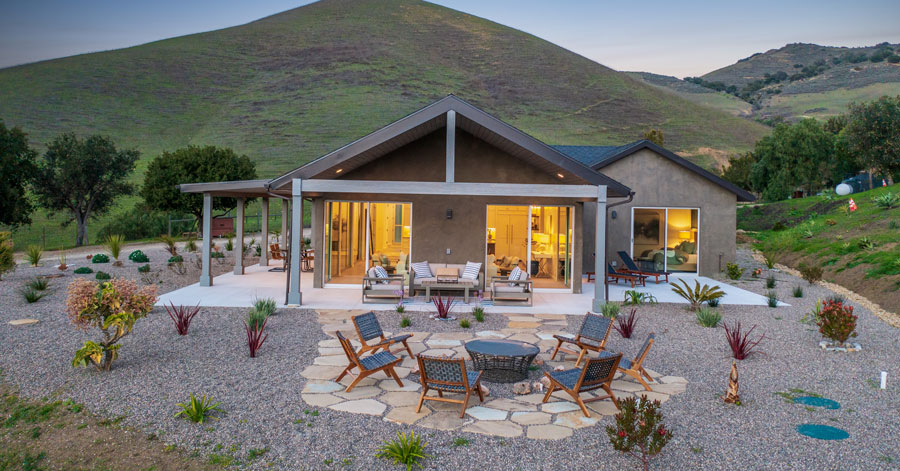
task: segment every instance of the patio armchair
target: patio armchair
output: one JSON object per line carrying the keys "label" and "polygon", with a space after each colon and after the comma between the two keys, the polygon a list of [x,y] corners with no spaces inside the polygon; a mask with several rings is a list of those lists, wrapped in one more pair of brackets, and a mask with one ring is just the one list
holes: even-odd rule
{"label": "patio armchair", "polygon": [[517,305],[523,303],[528,306],[533,306],[533,281],[530,275],[523,271],[525,279],[511,279],[507,276],[502,276],[494,277],[491,281],[491,292],[492,300],[494,305]]}
{"label": "patio armchair", "polygon": [[[645,376],[648,381],[654,381],[650,374],[643,368],[642,364],[655,340],[655,334],[651,332],[648,336],[643,345],[636,356],[633,360],[622,359],[618,366],[618,370],[627,375],[635,379],[642,384],[647,391],[652,391],[651,387],[644,379]],[[600,358],[613,356],[614,354],[610,352],[600,352]]]}
{"label": "patio armchair", "polygon": [[626,267],[621,272],[639,275],[644,275],[648,277],[653,276],[657,284],[658,283],[661,276],[665,277],[665,283],[669,282],[668,278],[671,273],[672,272],[651,270],[641,270],[627,252],[623,251],[619,251],[617,252]]}
{"label": "patio armchair", "polygon": [[372,311],[364,314],[352,317],[352,321],[361,343],[362,347],[357,353],[360,356],[370,351],[374,353],[381,349],[390,352],[390,347],[395,344],[400,343],[408,353],[411,359],[414,355],[406,341],[414,335],[410,334],[403,334],[386,338],[378,320],[376,316]]}
{"label": "patio armchair", "polygon": [[381,277],[376,276],[375,271],[375,267],[371,267],[362,279],[362,303],[372,303],[399,302],[403,300],[404,280],[404,276],[398,274]]}
{"label": "patio armchair", "polygon": [[629,273],[616,271],[611,264],[607,264],[608,269],[607,274],[607,281],[614,281],[617,285],[620,278],[621,279],[631,283],[632,288],[636,288],[636,283],[640,283],[642,287],[645,286],[646,275]]}
{"label": "patio armchair", "polygon": [[[576,336],[572,337],[560,335],[553,335],[558,343],[551,357],[551,361],[554,360],[556,355],[560,351],[578,356],[575,366],[577,367],[588,351],[595,351],[599,353],[605,350],[605,346],[613,327],[613,320],[600,315],[588,312],[585,316]],[[564,347],[563,344],[571,344],[578,348],[578,351],[570,350]]]}
{"label": "patio armchair", "polygon": [[401,359],[386,351],[379,352],[364,358],[358,356],[349,340],[347,339],[338,331],[336,335],[350,363],[334,381],[339,382],[348,374],[352,375],[351,370],[356,368],[360,371],[345,391],[349,392],[363,379],[379,371],[384,371],[387,376],[393,378],[401,388],[404,386],[394,369],[401,361]]}
{"label": "patio armchair", "polygon": [[[270,260],[281,261],[283,265],[286,261],[286,251],[280,248],[279,243],[274,243],[269,246],[270,254]],[[280,267],[276,267],[269,270],[271,272],[281,272],[285,271],[284,266]]]}
{"label": "patio armchair", "polygon": [[[561,389],[568,393],[579,406],[586,417],[591,417],[585,403],[608,399],[612,400],[617,409],[619,408],[615,396],[610,387],[616,372],[622,353],[602,358],[587,360],[583,368],[576,368],[560,371],[553,371],[545,372],[545,376],[550,379],[550,385],[542,401],[546,403],[555,389]],[[587,399],[582,399],[579,394],[601,388],[608,394]]]}
{"label": "patio armchair", "polygon": [[[456,358],[456,359],[418,355],[417,359],[422,387],[422,390],[416,410],[418,414],[425,400],[455,403],[461,404],[460,418],[464,417],[469,398],[473,390],[478,394],[480,401],[484,401],[480,383],[482,371],[472,372],[467,372],[464,358]],[[464,394],[464,399],[452,399],[443,397],[444,392]],[[438,392],[438,397],[426,397],[427,392],[433,389]]]}

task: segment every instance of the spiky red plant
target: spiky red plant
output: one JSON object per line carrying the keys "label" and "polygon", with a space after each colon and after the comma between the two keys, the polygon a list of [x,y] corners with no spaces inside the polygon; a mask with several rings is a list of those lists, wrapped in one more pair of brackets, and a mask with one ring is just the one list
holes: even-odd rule
{"label": "spiky red plant", "polygon": [[750,335],[757,326],[755,325],[746,332],[742,332],[741,323],[738,321],[733,327],[723,324],[727,340],[735,359],[742,360],[754,353],[756,353],[755,349],[761,341],[765,339],[764,333],[754,340],[750,339]]}
{"label": "spiky red plant", "polygon": [[179,335],[187,335],[189,327],[193,317],[197,315],[200,309],[199,304],[193,308],[182,305],[175,307],[173,303],[170,301],[171,309],[167,306],[164,307],[174,323]]}
{"label": "spiky red plant", "polygon": [[251,358],[255,358],[258,350],[263,344],[267,338],[267,334],[264,335],[263,332],[268,320],[267,318],[261,325],[257,325],[256,328],[251,328],[249,324],[245,321],[244,323],[247,336],[249,350]]}
{"label": "spiky red plant", "polygon": [[437,310],[437,317],[441,319],[445,319],[447,318],[454,301],[454,297],[449,297],[446,301],[439,295],[435,297],[432,297],[432,301],[435,306]]}
{"label": "spiky red plant", "polygon": [[613,327],[623,338],[631,338],[636,321],[636,309],[632,309],[628,315],[623,316],[619,316],[616,318],[616,322]]}

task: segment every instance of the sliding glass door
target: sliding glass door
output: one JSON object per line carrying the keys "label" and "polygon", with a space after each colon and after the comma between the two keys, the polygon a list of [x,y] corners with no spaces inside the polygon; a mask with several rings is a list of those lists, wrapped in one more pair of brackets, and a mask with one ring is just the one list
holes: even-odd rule
{"label": "sliding glass door", "polygon": [[406,273],[411,244],[411,203],[391,203],[328,201],[326,205],[324,243],[324,278],[327,284],[359,284],[369,267],[375,265],[383,266],[390,273]]}
{"label": "sliding glass door", "polygon": [[488,205],[487,212],[486,273],[490,276],[505,276],[516,266],[529,272],[533,279],[535,288],[562,289],[571,289],[572,263],[573,208],[568,206],[520,206]]}
{"label": "sliding glass door", "polygon": [[663,271],[696,273],[698,265],[699,219],[699,209],[691,208],[632,208],[632,221],[631,256],[642,268]]}

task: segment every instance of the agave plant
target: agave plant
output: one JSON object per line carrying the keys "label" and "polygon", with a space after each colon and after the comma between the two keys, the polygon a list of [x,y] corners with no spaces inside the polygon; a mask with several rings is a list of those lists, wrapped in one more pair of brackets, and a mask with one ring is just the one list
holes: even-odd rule
{"label": "agave plant", "polygon": [[711,287],[705,283],[701,288],[700,282],[695,280],[695,287],[692,288],[684,279],[678,280],[681,284],[673,283],[672,291],[687,300],[690,304],[690,308],[695,311],[699,309],[703,303],[707,302],[714,299],[718,299],[726,295],[718,285]]}
{"label": "agave plant", "polygon": [[900,205],[900,194],[895,194],[891,192],[887,192],[874,197],[873,196],[872,200],[879,208],[887,210],[887,209],[891,209],[899,205]]}

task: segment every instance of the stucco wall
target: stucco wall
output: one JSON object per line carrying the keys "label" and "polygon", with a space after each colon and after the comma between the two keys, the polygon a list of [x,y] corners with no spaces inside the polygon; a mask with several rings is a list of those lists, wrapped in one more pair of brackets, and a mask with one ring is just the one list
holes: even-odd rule
{"label": "stucco wall", "polygon": [[[609,209],[607,219],[609,240],[607,260],[622,263],[616,251],[630,252],[631,240],[631,207],[664,207],[699,208],[699,271],[701,275],[710,275],[720,271],[720,253],[722,270],[726,263],[734,261],[736,248],[736,195],[647,148],[601,169],[602,173],[630,187],[635,193],[633,202]],[[593,247],[596,205],[585,202],[583,241],[586,247]],[[585,271],[593,271],[593,250],[583,250],[583,264]],[[611,198],[609,205],[623,200]],[[612,219],[611,212],[616,211],[617,219]]]}

